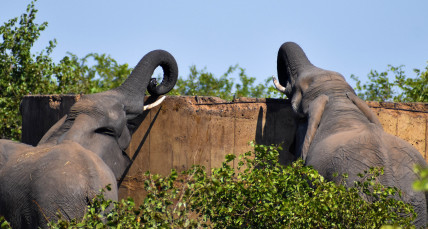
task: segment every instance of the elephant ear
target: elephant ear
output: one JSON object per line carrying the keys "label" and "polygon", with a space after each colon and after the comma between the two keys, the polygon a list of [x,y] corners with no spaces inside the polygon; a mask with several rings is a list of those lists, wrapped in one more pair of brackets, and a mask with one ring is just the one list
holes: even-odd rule
{"label": "elephant ear", "polygon": [[62,126],[66,120],[67,116],[68,115],[64,115],[61,119],[50,128],[44,135],[37,145],[41,145],[49,142],[50,141],[52,136],[60,134],[58,132],[58,131]]}

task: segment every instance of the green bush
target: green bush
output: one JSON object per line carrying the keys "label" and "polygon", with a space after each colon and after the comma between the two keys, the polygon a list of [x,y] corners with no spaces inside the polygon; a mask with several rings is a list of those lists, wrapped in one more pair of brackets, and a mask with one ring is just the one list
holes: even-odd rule
{"label": "green bush", "polygon": [[9,223],[7,222],[3,216],[0,216],[0,228],[3,229],[11,228]]}
{"label": "green bush", "polygon": [[[229,156],[221,168],[214,169],[211,176],[202,176],[197,178],[202,180],[194,193],[193,209],[210,220],[212,227],[217,228],[227,227],[238,228],[242,226],[251,227],[283,228],[284,226],[292,228],[341,228],[345,227],[358,228],[372,227],[377,228],[384,224],[393,223],[405,226],[409,226],[414,216],[412,207],[390,197],[399,193],[396,188],[384,187],[375,181],[384,171],[374,168],[361,175],[362,180],[356,183],[354,187],[349,189],[345,188],[344,184],[337,185],[326,181],[313,168],[303,166],[303,161],[298,161],[285,168],[278,164],[278,152],[276,147],[272,146],[254,145],[254,152],[247,152],[238,163],[237,173],[227,162],[232,160],[234,156]],[[374,201],[369,203],[359,196],[362,192]],[[410,215],[403,218],[399,215]]]}
{"label": "green bush", "polygon": [[388,66],[387,70],[383,72],[379,72],[375,70],[370,71],[370,72],[367,76],[369,81],[363,84],[356,75],[351,75],[351,77],[356,83],[356,87],[355,89],[359,97],[368,101],[377,101],[382,102],[386,101],[403,102],[428,102],[428,64],[422,71],[419,69],[413,69],[413,71],[417,76],[413,78],[408,77],[403,69],[403,65],[396,67],[389,65]]}
{"label": "green bush", "polygon": [[423,168],[419,166],[415,166],[414,170],[419,176],[419,180],[415,181],[413,184],[413,188],[418,191],[423,191],[428,192],[428,168]]}
{"label": "green bush", "polygon": [[[415,215],[411,206],[393,198],[401,193],[396,188],[383,186],[376,181],[383,174],[382,169],[373,168],[360,175],[362,181],[356,181],[353,188],[345,188],[346,175],[343,175],[343,183],[338,185],[328,182],[313,169],[303,165],[303,161],[299,160],[286,167],[278,164],[278,148],[274,146],[254,145],[254,151],[248,152],[236,159],[234,155],[228,155],[220,168],[213,169],[208,175],[204,168],[196,165],[181,174],[173,170],[169,176],[164,177],[145,173],[145,189],[148,195],[137,209],[132,199],[115,202],[104,199],[102,193],[96,197],[88,208],[88,212],[81,221],[74,220],[70,222],[62,220],[51,224],[51,228],[65,228],[69,227],[90,228],[195,228],[201,227],[216,228],[378,228],[386,224],[400,225],[405,228],[410,227]],[[361,197],[361,193],[373,201],[367,202]]]}
{"label": "green bush", "polygon": [[[73,54],[69,53],[57,63],[56,63],[49,57],[56,45],[56,40],[49,41],[48,46],[36,54],[32,51],[32,47],[38,39],[41,32],[45,30],[47,26],[47,22],[40,24],[35,23],[37,11],[32,1],[28,6],[26,12],[19,17],[12,19],[0,26],[0,74],[0,138],[19,140],[21,133],[21,120],[19,112],[19,106],[23,96],[31,94],[85,93],[93,93],[106,90],[121,84],[127,77],[131,71],[127,64],[119,64],[109,56],[105,54],[89,54],[83,58],[79,58]],[[93,66],[86,63],[91,59],[95,60]]]}
{"label": "green bush", "polygon": [[[266,78],[263,83],[255,84],[256,77],[248,76],[244,69],[238,65],[230,66],[226,72],[219,78],[215,77],[212,73],[208,72],[204,69],[198,70],[194,65],[190,67],[190,72],[186,79],[179,77],[176,85],[172,91],[168,94],[175,95],[182,95],[215,96],[226,100],[231,101],[236,97],[273,98],[285,98],[286,96],[277,90],[272,83],[271,77]],[[238,69],[237,77],[233,75]],[[236,78],[240,81],[235,83]]]}

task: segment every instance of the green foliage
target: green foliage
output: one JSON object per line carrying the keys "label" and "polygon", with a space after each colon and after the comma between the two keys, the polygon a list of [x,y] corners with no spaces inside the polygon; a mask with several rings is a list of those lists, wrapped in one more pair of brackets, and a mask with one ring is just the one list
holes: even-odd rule
{"label": "green foliage", "polygon": [[423,168],[419,166],[415,166],[414,170],[419,176],[419,180],[415,181],[413,185],[413,187],[415,190],[422,191],[428,191],[428,168]]}
{"label": "green foliage", "polygon": [[[28,6],[26,12],[18,18],[13,18],[0,27],[0,33],[2,37],[0,44],[0,106],[2,109],[0,113],[0,138],[7,138],[16,140],[20,139],[21,129],[21,119],[19,113],[19,105],[24,95],[32,94],[80,93],[91,93],[103,91],[121,84],[131,71],[127,64],[120,65],[113,59],[105,54],[90,54],[81,59],[70,53],[66,56],[58,63],[54,63],[50,56],[56,45],[56,40],[50,41],[47,47],[37,53],[33,53],[31,49],[39,37],[41,32],[47,27],[47,21],[39,25],[35,21],[37,11],[32,1]],[[86,63],[92,57],[94,64],[91,66]]]}
{"label": "green foliage", "polygon": [[0,228],[3,229],[10,229],[11,227],[9,223],[7,222],[3,216],[0,216]]}
{"label": "green foliage", "polygon": [[[228,161],[232,161],[233,155],[229,156],[227,161],[219,168],[213,170],[211,176],[204,176],[195,178],[202,181],[194,194],[195,198],[193,208],[203,216],[209,219],[211,227],[216,228],[230,227],[228,228],[252,227],[281,228],[285,227],[296,228],[338,228],[347,227],[356,228],[379,227],[384,224],[393,223],[408,227],[414,216],[412,207],[400,201],[390,198],[398,193],[398,189],[381,186],[376,180],[381,174],[381,169],[372,169],[362,175],[362,180],[355,183],[354,187],[348,189],[342,184],[338,185],[326,181],[312,168],[303,166],[303,161],[298,161],[285,168],[278,164],[278,151],[276,147],[272,146],[254,145],[254,152],[247,152],[237,163],[237,174]],[[363,193],[373,201],[369,203],[362,198],[359,193]],[[399,213],[411,215],[406,218],[401,218]]]}
{"label": "green foliage", "polygon": [[190,201],[193,190],[191,185],[194,173],[204,173],[200,170],[194,171],[193,174],[187,174],[190,176],[179,176],[175,170],[172,170],[171,175],[164,177],[157,175],[153,175],[148,172],[144,175],[146,179],[144,185],[145,189],[148,193],[143,203],[140,208],[142,214],[141,221],[145,228],[195,228],[203,226],[203,222],[198,220],[197,215],[191,210]]}
{"label": "green foliage", "polygon": [[39,25],[34,22],[37,10],[34,9],[34,2],[28,6],[26,14],[21,15],[19,22],[19,27],[14,27],[18,21],[18,18],[11,19],[0,27],[0,33],[2,36],[3,40],[0,44],[0,106],[3,110],[0,114],[0,120],[2,124],[0,127],[1,138],[11,137],[17,140],[21,132],[19,119],[13,117],[19,117],[19,111],[18,107],[23,95],[30,93],[39,93],[52,90],[50,82],[52,78],[44,76],[52,74],[53,66],[51,59],[48,57],[55,45],[55,41],[50,41],[48,46],[37,55],[31,53],[31,48],[40,35],[40,31],[44,31],[48,23],[43,23]]}
{"label": "green foliage", "polygon": [[[79,58],[75,55],[69,52],[68,55],[61,60],[58,66],[58,70],[56,74],[58,90],[55,93],[83,93],[87,94],[100,92],[115,88],[122,84],[127,77],[128,77],[132,70],[127,64],[118,64],[118,62],[107,54],[103,54],[91,53],[82,58]],[[89,60],[95,63],[92,65],[88,65]]]}
{"label": "green foliage", "polygon": [[[273,97],[278,98],[284,98],[285,95],[277,91],[271,83],[271,78],[266,79],[263,84],[259,84],[255,85],[255,78],[247,75],[244,69],[237,65],[233,66],[230,66],[226,72],[219,78],[216,78],[212,73],[206,72],[206,69],[198,70],[195,65],[190,67],[190,72],[187,79],[179,78],[175,87],[170,93],[172,95],[183,95],[216,96],[229,101],[233,100],[234,97],[258,97],[256,98],[264,97],[269,98]],[[239,79],[238,83],[234,83],[235,77],[232,75],[239,70],[237,76]]]}
{"label": "green foliage", "polygon": [[[402,66],[394,67],[388,64],[388,69],[384,72],[371,71],[368,75],[369,82],[366,84],[362,84],[358,77],[351,75],[351,78],[356,81],[356,86],[355,90],[357,91],[359,96],[365,100],[372,101],[377,101],[381,102],[384,101],[407,102],[428,102],[428,66],[426,66],[424,71],[417,69],[413,70],[416,75],[416,78],[409,78],[406,76]],[[390,75],[394,75],[394,79],[390,83]]]}
{"label": "green foliage", "polygon": [[[285,168],[278,164],[278,148],[274,146],[254,145],[254,150],[241,155],[238,161],[234,155],[228,155],[220,168],[214,168],[209,175],[202,166],[195,166],[179,175],[175,170],[167,177],[146,173],[144,185],[147,195],[142,204],[137,209],[131,199],[123,200],[119,203],[104,199],[102,194],[98,195],[88,208],[88,212],[82,220],[69,222],[62,220],[51,224],[51,228],[122,228],[253,228],[379,228],[385,224],[399,225],[404,228],[412,227],[411,223],[415,216],[412,207],[394,198],[401,194],[398,189],[380,185],[377,180],[383,173],[383,169],[373,168],[359,175],[362,179],[356,182],[352,188],[345,188],[346,175],[343,175],[343,183],[338,185],[327,181],[310,167],[304,167],[302,159]],[[365,200],[370,198],[371,202]]]}

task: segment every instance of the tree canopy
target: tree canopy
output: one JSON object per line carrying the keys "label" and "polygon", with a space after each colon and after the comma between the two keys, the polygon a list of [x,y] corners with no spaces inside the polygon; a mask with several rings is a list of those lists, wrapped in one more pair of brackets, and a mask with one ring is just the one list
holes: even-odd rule
{"label": "tree canopy", "polygon": [[[93,93],[103,91],[107,89],[121,84],[124,79],[128,76],[131,70],[127,64],[119,64],[112,58],[105,54],[101,54],[91,53],[81,58],[69,53],[56,64],[50,56],[56,45],[56,40],[49,41],[48,46],[39,52],[36,53],[32,52],[32,47],[39,37],[41,32],[45,30],[48,24],[47,22],[38,25],[35,21],[37,12],[33,2],[28,5],[26,12],[19,17],[10,20],[0,27],[0,33],[2,37],[0,44],[0,106],[2,109],[0,113],[0,138],[20,139],[21,130],[21,119],[19,113],[19,105],[24,95],[33,94],[83,93]],[[92,65],[86,64],[91,57],[96,62]]]}
{"label": "tree canopy", "polygon": [[403,65],[396,67],[389,65],[386,71],[380,73],[372,69],[368,75],[369,82],[363,84],[355,75],[351,75],[351,79],[355,80],[357,84],[355,89],[359,97],[368,101],[377,101],[382,102],[386,101],[403,102],[428,102],[428,62],[424,70],[417,69],[413,69],[413,71],[417,76],[414,78],[407,77]]}

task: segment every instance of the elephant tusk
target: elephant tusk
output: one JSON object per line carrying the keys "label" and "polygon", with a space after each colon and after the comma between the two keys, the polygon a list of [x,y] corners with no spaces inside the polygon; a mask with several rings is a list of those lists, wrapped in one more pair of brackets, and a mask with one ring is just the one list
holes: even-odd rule
{"label": "elephant tusk", "polygon": [[286,93],[286,88],[279,83],[277,79],[273,76],[272,75],[273,82],[275,86],[280,92],[285,93]]}
{"label": "elephant tusk", "polygon": [[164,96],[161,97],[161,98],[154,102],[150,104],[144,106],[143,111],[151,109],[161,104],[166,97]]}

